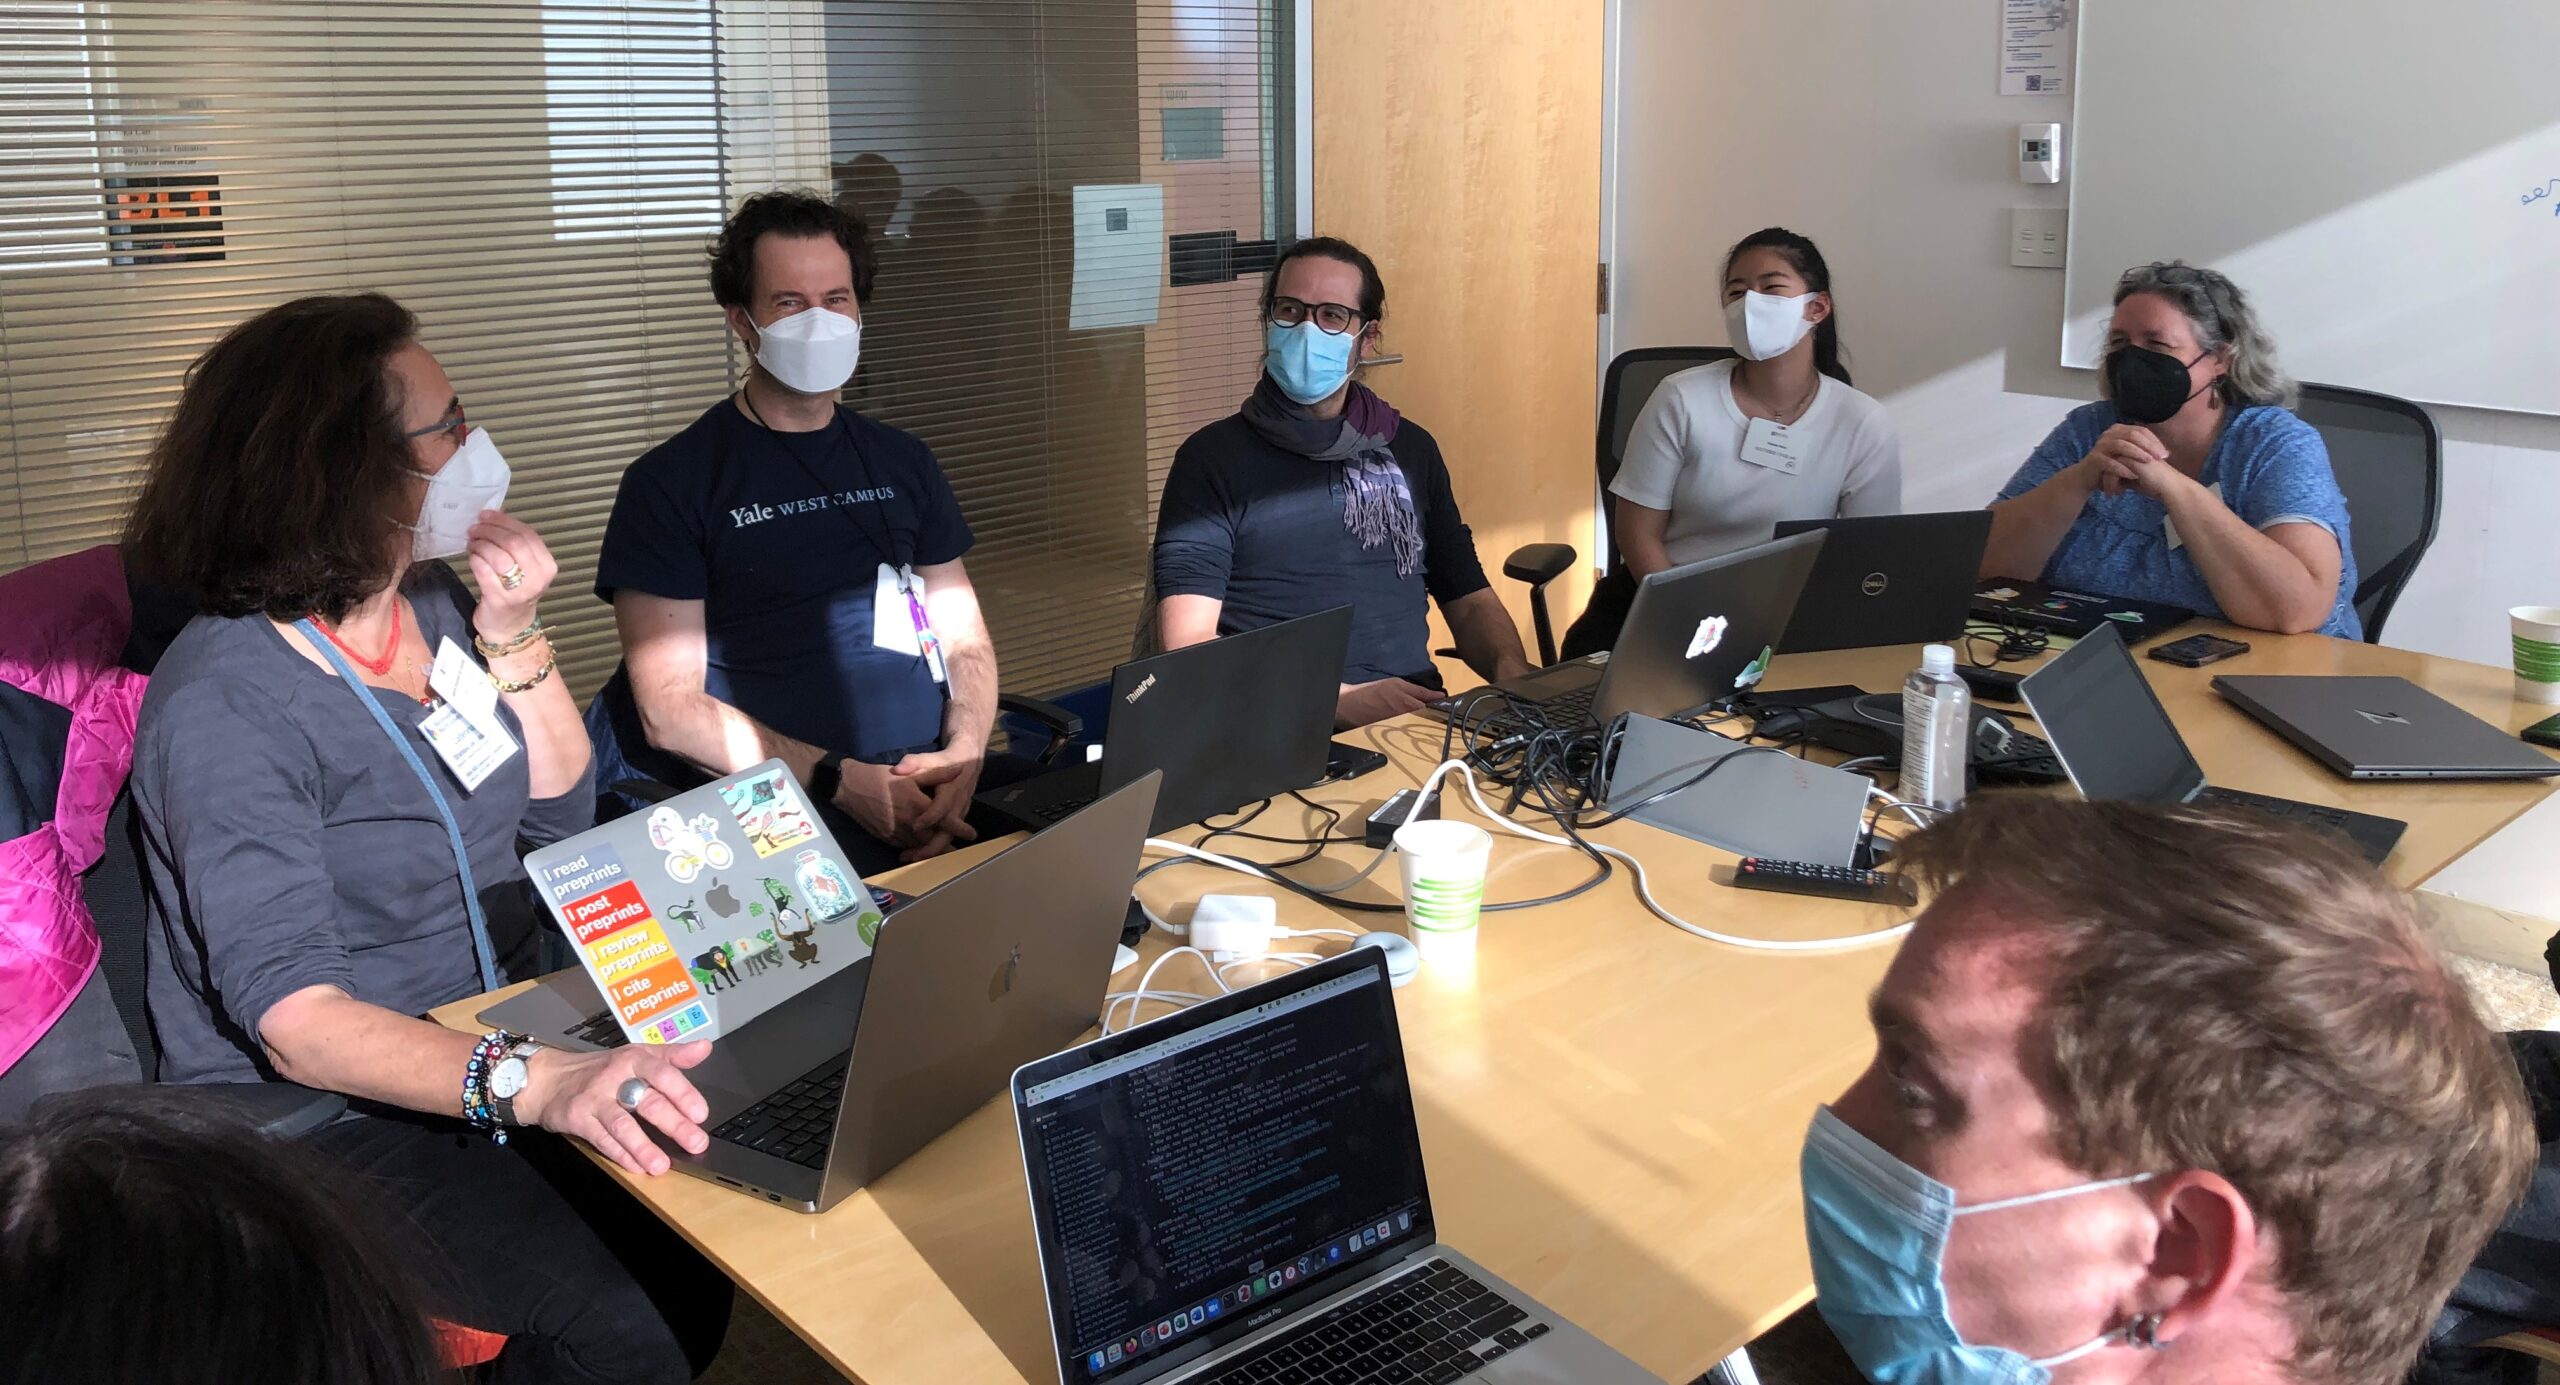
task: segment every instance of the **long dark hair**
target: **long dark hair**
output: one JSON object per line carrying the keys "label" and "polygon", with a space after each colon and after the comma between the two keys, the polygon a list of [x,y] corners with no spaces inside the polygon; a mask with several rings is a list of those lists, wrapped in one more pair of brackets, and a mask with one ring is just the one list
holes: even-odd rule
{"label": "long dark hair", "polygon": [[[1812,292],[1830,293],[1831,277],[1824,257],[1811,239],[1784,228],[1770,226],[1745,237],[1732,247],[1724,262],[1724,276],[1729,276],[1736,260],[1748,250],[1763,248],[1774,250],[1784,257]],[[1845,384],[1851,383],[1839,337],[1836,297],[1830,314],[1813,329],[1815,360],[1818,371]]]}
{"label": "long dark hair", "polygon": [[187,595],[201,612],[234,617],[261,613],[282,621],[315,613],[331,621],[399,578],[407,563],[394,538],[404,516],[416,511],[419,481],[388,359],[416,338],[416,317],[387,295],[362,294],[304,297],[276,306],[231,329],[191,365],[175,411],[149,457],[149,471],[123,533],[127,560],[140,574]]}
{"label": "long dark hair", "polygon": [[348,1197],[346,1172],[286,1142],[270,1141],[148,1087],[125,1087],[60,1097],[0,1146],[0,1286],[6,1286],[8,1327],[0,1330],[0,1380],[97,1382],[102,1385],[215,1385],[248,1380],[343,1382],[347,1385],[421,1385],[446,1380],[420,1290],[374,1219]]}

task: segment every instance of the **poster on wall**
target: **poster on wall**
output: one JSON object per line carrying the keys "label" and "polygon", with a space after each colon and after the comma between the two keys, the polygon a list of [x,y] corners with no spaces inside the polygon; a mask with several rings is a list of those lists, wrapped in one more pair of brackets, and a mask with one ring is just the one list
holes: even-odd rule
{"label": "poster on wall", "polygon": [[2073,56],[2073,0],[2005,0],[1999,42],[2000,95],[2065,95]]}
{"label": "poster on wall", "polygon": [[119,266],[219,261],[225,259],[219,178],[208,171],[173,174],[119,174],[103,179],[110,259]]}

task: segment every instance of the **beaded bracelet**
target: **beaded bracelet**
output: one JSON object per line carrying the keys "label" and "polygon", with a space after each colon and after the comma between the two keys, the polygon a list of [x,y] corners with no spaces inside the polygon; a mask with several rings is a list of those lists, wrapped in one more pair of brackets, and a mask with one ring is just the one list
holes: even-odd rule
{"label": "beaded bracelet", "polygon": [[497,1118],[488,1093],[488,1077],[505,1053],[524,1041],[525,1036],[503,1029],[492,1029],[479,1038],[467,1064],[461,1095],[462,1117],[470,1126],[489,1134],[495,1144],[504,1145],[508,1138],[507,1129]]}
{"label": "beaded bracelet", "polygon": [[537,619],[523,631],[503,643],[492,643],[474,631],[473,637],[474,647],[485,657],[500,657],[520,650],[547,634],[547,626]]}
{"label": "beaded bracelet", "polygon": [[538,686],[551,676],[556,667],[557,660],[556,651],[547,655],[544,661],[532,675],[520,682],[501,678],[493,672],[489,675],[492,683],[502,693],[522,693]]}

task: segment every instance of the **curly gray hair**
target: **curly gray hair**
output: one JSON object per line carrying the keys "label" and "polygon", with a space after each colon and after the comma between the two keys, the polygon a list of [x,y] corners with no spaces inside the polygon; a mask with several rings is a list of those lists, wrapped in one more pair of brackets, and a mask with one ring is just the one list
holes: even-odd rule
{"label": "curly gray hair", "polygon": [[2227,372],[2217,386],[2224,401],[2233,406],[2269,405],[2291,409],[2297,403],[2299,391],[2295,381],[2279,365],[2273,344],[2241,289],[2221,272],[2176,261],[2150,263],[2127,270],[2120,279],[2113,300],[2118,306],[2135,294],[2153,294],[2177,306],[2193,326],[2199,346],[2211,350],[2228,349]]}

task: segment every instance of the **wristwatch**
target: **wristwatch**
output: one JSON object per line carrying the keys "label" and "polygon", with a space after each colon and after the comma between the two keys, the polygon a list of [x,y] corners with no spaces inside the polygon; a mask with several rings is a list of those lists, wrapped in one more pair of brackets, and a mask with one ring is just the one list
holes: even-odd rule
{"label": "wristwatch", "polygon": [[501,1124],[508,1126],[520,1125],[514,1102],[525,1090],[529,1077],[528,1057],[543,1050],[547,1046],[527,1038],[507,1050],[490,1071],[487,1081],[487,1092],[492,1113]]}
{"label": "wristwatch", "polygon": [[842,757],[829,752],[821,755],[810,771],[806,787],[814,802],[821,804],[831,803],[840,787],[842,776]]}

